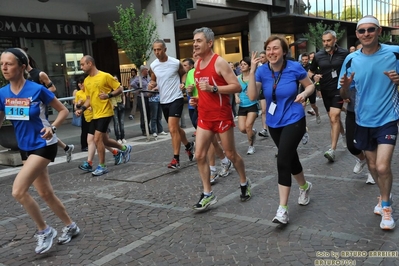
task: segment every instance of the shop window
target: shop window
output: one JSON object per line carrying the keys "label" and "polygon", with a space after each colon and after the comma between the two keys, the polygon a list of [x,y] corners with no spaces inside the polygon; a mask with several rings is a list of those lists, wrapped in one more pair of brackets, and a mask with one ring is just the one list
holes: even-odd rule
{"label": "shop window", "polygon": [[224,42],[225,50],[225,54],[229,54],[240,53],[239,39],[232,39],[230,40],[225,40]]}
{"label": "shop window", "polygon": [[47,73],[50,78],[57,89],[56,94],[59,98],[72,96],[72,93],[75,88],[73,85],[78,76],[82,75],[83,72],[80,68],[80,60],[86,52],[84,42],[83,40],[52,40],[30,39],[26,39],[25,45],[28,49],[28,53],[32,56],[36,63],[37,68]]}

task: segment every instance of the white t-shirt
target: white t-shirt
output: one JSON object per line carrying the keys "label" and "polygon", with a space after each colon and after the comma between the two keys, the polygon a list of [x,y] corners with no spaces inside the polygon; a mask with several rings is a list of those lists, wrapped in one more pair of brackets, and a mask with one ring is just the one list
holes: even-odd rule
{"label": "white t-shirt", "polygon": [[157,59],[151,63],[150,68],[154,73],[156,77],[156,81],[158,86],[160,98],[160,104],[167,104],[172,102],[179,98],[183,98],[183,94],[180,88],[180,77],[179,73],[180,61],[172,57],[168,56],[167,62],[161,62]]}

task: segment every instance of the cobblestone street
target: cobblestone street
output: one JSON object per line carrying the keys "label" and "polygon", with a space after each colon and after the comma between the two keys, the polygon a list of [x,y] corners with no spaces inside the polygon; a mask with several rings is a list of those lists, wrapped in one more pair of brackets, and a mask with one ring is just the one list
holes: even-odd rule
{"label": "cobblestone street", "polygon": [[[190,207],[198,201],[202,188],[195,161],[191,163],[181,148],[181,170],[173,170],[166,168],[172,157],[170,136],[159,136],[157,141],[146,141],[135,121],[126,120],[128,143],[133,145],[130,162],[114,167],[112,155],[106,154],[110,173],[96,178],[78,169],[78,165],[86,158],[87,153],[80,152],[79,139],[80,129],[67,124],[61,126],[57,135],[66,142],[75,144],[75,152],[71,163],[66,163],[63,150],[49,168],[52,183],[57,195],[63,202],[72,218],[80,226],[81,234],[65,245],[55,245],[44,255],[35,255],[35,224],[11,195],[12,182],[19,168],[0,167],[0,176],[0,266],[29,265],[257,265],[323,265],[329,262],[342,263],[337,265],[399,265],[399,228],[389,231],[382,231],[379,226],[381,218],[373,213],[379,194],[377,185],[366,185],[366,169],[360,174],[352,173],[356,160],[343,146],[340,139],[336,153],[337,161],[329,164],[323,155],[330,145],[330,125],[322,103],[318,100],[322,123],[317,125],[314,117],[307,115],[310,139],[307,145],[300,144],[298,150],[308,181],[312,182],[311,203],[307,206],[297,205],[299,192],[297,183],[293,182],[289,203],[290,223],[286,226],[279,226],[271,222],[278,207],[277,172],[275,155],[277,151],[271,138],[265,139],[257,138],[255,155],[246,155],[248,145],[246,136],[236,131],[236,145],[246,165],[247,176],[251,179],[253,196],[249,202],[240,202],[239,178],[234,168],[228,177],[219,179],[212,189],[218,198],[218,203],[203,212],[196,212]],[[62,223],[38,197],[35,191],[31,189],[32,194],[38,201],[48,224],[54,227],[61,234]],[[398,178],[399,173],[398,152],[396,147],[392,167],[394,176],[393,195],[399,195]],[[193,130],[186,114],[187,135],[191,141]],[[258,117],[255,128],[261,129],[261,121]],[[379,253],[375,251],[394,251],[389,253]],[[399,205],[394,201],[393,208],[397,209]]]}

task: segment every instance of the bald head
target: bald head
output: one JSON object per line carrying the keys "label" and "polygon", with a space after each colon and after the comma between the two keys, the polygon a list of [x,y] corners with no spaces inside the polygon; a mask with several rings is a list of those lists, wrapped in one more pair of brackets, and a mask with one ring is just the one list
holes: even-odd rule
{"label": "bald head", "polygon": [[95,66],[95,61],[93,57],[89,55],[86,55],[82,58],[86,63],[90,63],[89,62],[94,66]]}

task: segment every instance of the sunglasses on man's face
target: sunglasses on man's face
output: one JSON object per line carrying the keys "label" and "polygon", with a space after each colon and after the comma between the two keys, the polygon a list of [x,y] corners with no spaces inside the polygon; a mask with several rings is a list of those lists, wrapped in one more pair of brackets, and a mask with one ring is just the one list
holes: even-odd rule
{"label": "sunglasses on man's face", "polygon": [[360,34],[365,34],[367,30],[368,33],[372,33],[374,32],[379,28],[377,27],[370,27],[372,28],[363,29],[359,29],[356,31]]}

